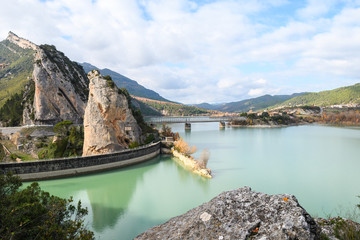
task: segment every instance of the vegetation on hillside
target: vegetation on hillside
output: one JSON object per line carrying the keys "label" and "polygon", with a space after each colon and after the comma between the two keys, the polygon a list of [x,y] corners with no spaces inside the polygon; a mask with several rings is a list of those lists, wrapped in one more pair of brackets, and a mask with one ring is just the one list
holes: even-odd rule
{"label": "vegetation on hillside", "polygon": [[0,108],[0,121],[4,123],[5,126],[19,126],[22,121],[22,116],[23,110],[24,108],[22,103],[23,99],[23,91],[19,92],[21,93],[16,93],[6,100],[5,104]]}
{"label": "vegetation on hillside", "polygon": [[71,121],[66,120],[55,125],[54,128],[54,132],[56,133],[56,137],[52,143],[51,143],[38,153],[39,159],[47,159],[67,157],[78,156],[82,155],[84,136],[84,131],[83,126],[73,126]]}
{"label": "vegetation on hillside", "polygon": [[94,239],[94,234],[85,228],[84,219],[88,212],[86,208],[83,208],[80,201],[74,207],[72,198],[67,200],[52,195],[42,190],[36,181],[24,189],[21,189],[22,184],[20,178],[9,174],[5,175],[1,173],[0,178],[0,239],[90,239]]}
{"label": "vegetation on hillside", "polygon": [[270,95],[266,95],[250,99],[243,100],[238,102],[233,102],[220,105],[215,109],[226,112],[246,112],[250,110],[256,111],[259,110],[268,108],[277,104],[285,101],[294,97],[303,94],[301,93],[297,94],[296,92],[295,94],[289,95],[276,95],[272,96]]}
{"label": "vegetation on hillside", "polygon": [[243,120],[234,120],[229,123],[233,126],[242,126],[261,125],[286,125],[295,124],[300,122],[304,120],[288,114],[286,112],[282,112],[282,113],[270,116],[271,115],[267,112],[262,112],[262,114],[258,115],[254,113],[246,114],[248,113],[243,113],[240,115],[247,118]]}
{"label": "vegetation on hillside", "polygon": [[360,83],[350,86],[343,87],[332,90],[315,93],[307,93],[303,95],[290,99],[280,104],[279,106],[290,106],[305,105],[326,106],[335,105],[348,104],[352,103],[359,104],[360,102]]}
{"label": "vegetation on hillside", "polygon": [[197,107],[185,105],[177,103],[168,102],[153,100],[145,98],[134,97],[138,100],[146,104],[155,109],[161,113],[166,116],[189,116],[200,115],[204,115],[216,112],[217,111],[202,109]]}
{"label": "vegetation on hillside", "polygon": [[162,116],[162,114],[158,111],[152,107],[134,98],[132,98],[132,103],[135,108],[139,109],[141,113],[145,116]]}
{"label": "vegetation on hillside", "polygon": [[325,110],[321,116],[321,117],[316,120],[320,123],[331,124],[351,125],[359,125],[360,123],[360,111],[359,109],[355,110],[339,111],[330,111],[331,109],[329,110]]}
{"label": "vegetation on hillside", "polygon": [[10,97],[23,91],[24,87],[31,77],[33,69],[34,53],[33,49],[25,49],[21,48],[7,40],[3,40],[5,41],[0,42],[0,63],[6,64],[6,67],[4,69],[0,69],[0,109]]}
{"label": "vegetation on hillside", "polygon": [[1,143],[0,144],[0,163],[5,157],[5,152]]}

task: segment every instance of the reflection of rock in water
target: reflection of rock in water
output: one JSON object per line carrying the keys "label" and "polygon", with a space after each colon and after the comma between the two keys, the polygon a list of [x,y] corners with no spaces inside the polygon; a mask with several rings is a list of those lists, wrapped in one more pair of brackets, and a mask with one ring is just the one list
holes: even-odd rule
{"label": "reflection of rock in water", "polygon": [[133,194],[135,192],[137,183],[142,180],[144,173],[152,168],[154,163],[157,163],[157,159],[146,163],[141,164],[110,174],[105,174],[95,180],[101,180],[101,181],[89,183],[90,187],[86,190],[89,198],[93,215],[93,220],[92,227],[97,232],[103,232],[108,227],[113,228],[117,222],[126,211]]}

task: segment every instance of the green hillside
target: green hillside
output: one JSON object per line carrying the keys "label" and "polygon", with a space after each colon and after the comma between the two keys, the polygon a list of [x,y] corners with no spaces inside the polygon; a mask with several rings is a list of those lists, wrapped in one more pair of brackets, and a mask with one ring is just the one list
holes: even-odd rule
{"label": "green hillside", "polygon": [[332,90],[315,93],[307,93],[303,95],[295,97],[277,105],[278,106],[288,106],[307,105],[324,106],[335,105],[355,103],[358,104],[360,103],[360,83],[351,86],[343,87]]}
{"label": "green hillside", "polygon": [[0,64],[4,64],[0,69],[0,108],[5,104],[6,100],[8,100],[12,95],[21,93],[32,74],[33,68],[34,50],[30,49],[25,49],[21,48],[7,40],[5,40],[0,42]]}
{"label": "green hillside", "polygon": [[144,98],[139,97],[135,97],[136,99],[137,100],[142,102],[154,109],[155,109],[163,115],[168,116],[188,116],[201,115],[205,115],[213,113],[217,112],[216,111],[203,109],[197,107],[170,102],[161,101]]}
{"label": "green hillside", "polygon": [[85,71],[87,73],[95,69],[99,70],[102,75],[104,76],[109,75],[115,83],[119,88],[126,88],[130,94],[135,96],[142,97],[155,100],[164,101],[170,101],[164,98],[154,91],[146,88],[139,84],[135,81],[128,78],[120,74],[109,69],[100,69],[88,63],[81,63],[81,64]]}
{"label": "green hillside", "polygon": [[242,101],[226,103],[218,105],[212,105],[205,103],[199,104],[193,106],[200,107],[211,110],[216,110],[226,112],[246,112],[250,110],[256,111],[270,107],[283,102],[287,100],[305,93],[295,93],[291,95],[273,95],[275,96],[268,95],[260,96],[260,97],[243,100]]}

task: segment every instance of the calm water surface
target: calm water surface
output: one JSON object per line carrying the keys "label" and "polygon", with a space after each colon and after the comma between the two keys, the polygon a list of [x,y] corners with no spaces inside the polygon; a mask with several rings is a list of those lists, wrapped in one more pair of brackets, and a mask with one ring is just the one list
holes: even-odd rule
{"label": "calm water surface", "polygon": [[97,239],[131,239],[152,226],[160,224],[175,216],[179,215],[211,199],[221,192],[249,185],[253,190],[272,194],[285,193],[294,194],[305,209],[313,216],[346,215],[360,200],[355,196],[360,195],[360,129],[317,126],[306,126],[266,129],[230,128],[219,130],[218,123],[192,123],[192,132],[184,132],[184,124],[171,124],[172,129],[179,132],[191,145],[196,145],[199,150],[198,156],[202,149],[208,148],[211,154],[208,166],[213,170],[214,179],[207,180],[184,170],[168,156],[160,156],[146,163],[114,171],[86,176],[59,180],[43,181],[40,184],[43,189],[61,197],[73,196],[75,200],[81,200],[84,206],[88,207],[87,225],[96,233]]}

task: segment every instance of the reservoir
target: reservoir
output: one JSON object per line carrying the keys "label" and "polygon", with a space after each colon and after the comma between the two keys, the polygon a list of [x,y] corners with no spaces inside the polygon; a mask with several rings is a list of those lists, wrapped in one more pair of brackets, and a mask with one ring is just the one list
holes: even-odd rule
{"label": "reservoir", "polygon": [[89,211],[86,221],[89,228],[95,232],[97,239],[131,239],[148,228],[163,223],[173,217],[181,214],[211,199],[222,192],[249,185],[253,190],[271,194],[287,193],[295,195],[302,206],[314,217],[342,216],[347,217],[354,212],[355,205],[360,203],[360,173],[360,128],[345,128],[315,125],[280,128],[231,128],[219,129],[219,123],[213,123],[193,123],[189,132],[185,132],[183,124],[169,124],[173,131],[177,132],[191,145],[195,145],[199,151],[194,156],[199,156],[202,150],[206,148],[211,152],[208,167],[212,169],[213,179],[206,179],[185,170],[166,155],[159,156],[145,163],[107,172],[79,177],[45,181],[40,182],[41,187],[52,194],[65,198],[73,196],[75,201],[80,200]]}

